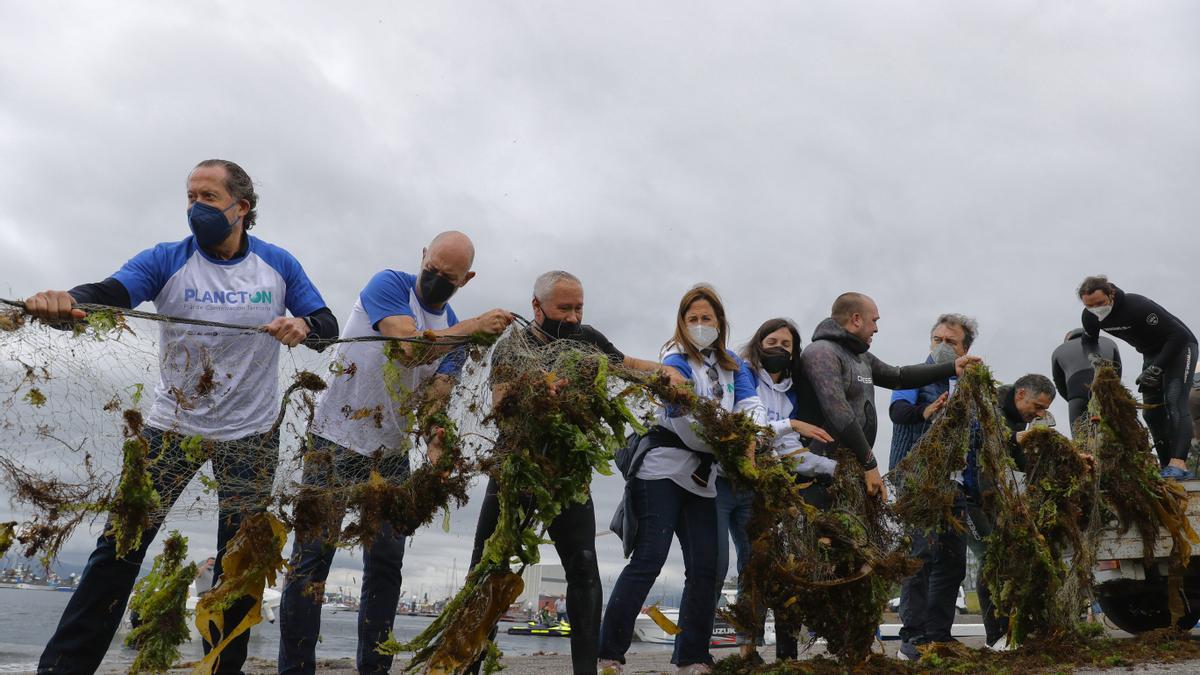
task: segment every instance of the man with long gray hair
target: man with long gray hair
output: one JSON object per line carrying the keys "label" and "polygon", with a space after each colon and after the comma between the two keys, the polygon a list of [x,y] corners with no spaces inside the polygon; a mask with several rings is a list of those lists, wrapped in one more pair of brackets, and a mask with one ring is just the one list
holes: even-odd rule
{"label": "man with long gray hair", "polygon": [[[912,532],[912,555],[923,562],[921,569],[902,583],[899,610],[902,621],[900,655],[902,659],[918,660],[917,645],[950,641],[959,588],[966,574],[966,540],[962,533],[948,528],[941,532]],[[953,375],[915,389],[897,390],[892,396],[888,414],[894,425],[889,470],[893,471],[931,425],[936,415],[944,408],[956,385],[957,377]],[[962,314],[948,313],[939,316],[931,329],[929,351],[925,364],[951,363],[966,354],[978,335],[978,326],[975,320]],[[960,489],[954,505],[955,516],[962,520],[966,518],[967,504],[977,493],[977,465],[975,447],[968,450],[967,468],[946,479],[958,482]],[[893,484],[900,485],[901,481],[892,479]]]}

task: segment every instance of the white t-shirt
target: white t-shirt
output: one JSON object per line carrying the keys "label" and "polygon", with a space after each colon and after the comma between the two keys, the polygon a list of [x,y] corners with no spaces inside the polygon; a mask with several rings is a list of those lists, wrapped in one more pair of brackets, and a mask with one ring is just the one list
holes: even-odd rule
{"label": "white t-shirt", "polygon": [[[384,342],[337,343],[333,356],[333,372],[328,387],[319,397],[310,431],[314,434],[364,455],[371,455],[378,451],[388,454],[406,452],[410,446],[407,412],[402,406],[407,396],[437,373],[455,373],[462,364],[462,352],[453,352],[433,363],[409,368],[395,362],[394,377],[385,378]],[[416,276],[404,272],[385,269],[374,276],[360,294],[342,333],[342,338],[382,335],[377,329],[380,321],[391,316],[408,316],[414,319],[418,331],[444,329],[457,324],[456,316],[448,304],[438,311],[423,307],[415,292]]]}
{"label": "white t-shirt", "polygon": [[[270,430],[278,411],[277,369],[280,343],[271,336],[244,331],[165,322],[160,324],[160,378],[146,422],[152,427],[219,441],[233,440]],[[132,308],[151,299],[160,314],[255,327],[266,324],[290,311],[296,317],[308,316],[326,305],[296,259],[287,251],[249,235],[245,256],[226,261],[210,257],[197,246],[191,236],[179,242],[163,243],[137,254],[112,276],[128,290]]]}
{"label": "white t-shirt", "polygon": [[[658,424],[676,433],[688,448],[658,447],[648,451],[636,477],[646,480],[671,479],[681,487],[702,497],[716,497],[716,461],[704,488],[699,485],[690,477],[700,464],[700,460],[693,451],[712,453],[712,449],[700,437],[695,427],[696,421],[689,415],[672,415],[672,410],[661,408],[657,417]],[[719,398],[721,407],[727,411],[748,413],[760,425],[765,418],[753,381],[734,352],[727,352],[738,364],[738,369],[731,371],[721,368],[714,353],[706,354],[704,363],[693,362],[684,353],[673,351],[664,358],[663,363],[676,368],[691,381],[695,392],[702,397]],[[710,367],[717,372],[717,381],[713,381],[708,374]]]}
{"label": "white t-shirt", "polygon": [[[796,472],[804,476],[825,475],[832,475],[836,467],[835,460],[808,451],[796,452],[804,448],[802,437],[791,426],[791,415],[795,406],[795,394],[790,377],[786,377],[776,384],[765,370],[759,369],[756,378],[758,395],[765,410],[766,424],[775,434],[772,448],[779,456],[790,455],[792,461],[797,463]],[[750,370],[751,366],[747,363],[745,369]]]}

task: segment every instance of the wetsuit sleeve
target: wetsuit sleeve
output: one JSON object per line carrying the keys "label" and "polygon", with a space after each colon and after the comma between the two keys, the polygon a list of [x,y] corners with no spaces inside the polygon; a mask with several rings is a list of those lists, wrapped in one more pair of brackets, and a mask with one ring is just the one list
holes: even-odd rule
{"label": "wetsuit sleeve", "polygon": [[84,284],[71,288],[67,293],[79,304],[96,304],[129,309],[132,308],[130,294],[124,285],[112,276],[100,282]]}
{"label": "wetsuit sleeve", "polygon": [[1163,345],[1150,363],[1166,371],[1171,363],[1193,339],[1191,333],[1182,322],[1155,302],[1143,296],[1127,293],[1125,297],[1126,310],[1136,320],[1147,326],[1152,326],[1154,331],[1164,338]]}
{"label": "wetsuit sleeve", "polygon": [[1065,374],[1057,360],[1052,359],[1052,371],[1054,384],[1061,397],[1068,398],[1067,383],[1065,378]]}
{"label": "wetsuit sleeve", "polygon": [[801,356],[802,371],[812,387],[825,421],[825,428],[835,439],[840,446],[850,449],[864,469],[874,469],[877,465],[870,444],[846,397],[842,382],[843,378],[841,361],[836,354],[819,343],[810,346]]}
{"label": "wetsuit sleeve", "polygon": [[1081,323],[1085,336],[1097,339],[1100,335],[1100,320],[1091,312],[1085,308],[1082,312]]}
{"label": "wetsuit sleeve", "polygon": [[874,384],[890,389],[907,389],[920,387],[955,376],[956,372],[954,362],[939,364],[921,364],[898,367],[889,365],[870,354],[866,354],[870,361]]}
{"label": "wetsuit sleeve", "polygon": [[322,307],[304,317],[310,327],[310,335],[301,343],[306,346],[319,352],[324,350],[328,346],[330,341],[338,338],[338,323],[335,315],[326,307]]}

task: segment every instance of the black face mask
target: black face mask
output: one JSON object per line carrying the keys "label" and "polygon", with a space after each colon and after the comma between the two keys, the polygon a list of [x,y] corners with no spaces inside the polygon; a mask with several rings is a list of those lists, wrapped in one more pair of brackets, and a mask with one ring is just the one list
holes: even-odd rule
{"label": "black face mask", "polygon": [[548,336],[554,339],[570,339],[577,338],[581,333],[581,324],[577,323],[570,323],[559,320],[555,320],[544,317],[542,321],[538,326],[539,330]]}
{"label": "black face mask", "polygon": [[792,360],[792,354],[781,348],[773,348],[762,353],[761,362],[763,369],[770,374],[775,374],[785,372],[790,368]]}
{"label": "black face mask", "polygon": [[433,305],[439,305],[445,303],[457,290],[457,286],[450,280],[438,273],[422,269],[419,275],[417,282],[421,300],[426,303]]}

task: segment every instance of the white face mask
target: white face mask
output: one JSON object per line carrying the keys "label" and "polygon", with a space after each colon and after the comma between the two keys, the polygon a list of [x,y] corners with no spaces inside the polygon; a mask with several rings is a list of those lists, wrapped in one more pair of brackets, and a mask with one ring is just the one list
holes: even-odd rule
{"label": "white face mask", "polygon": [[689,325],[687,330],[689,339],[697,349],[703,350],[709,347],[717,340],[719,333],[718,329],[711,326],[699,324]]}
{"label": "white face mask", "polygon": [[1087,307],[1086,309],[1091,312],[1102,321],[1111,313],[1113,306],[1111,305],[1106,305],[1094,307]]}

